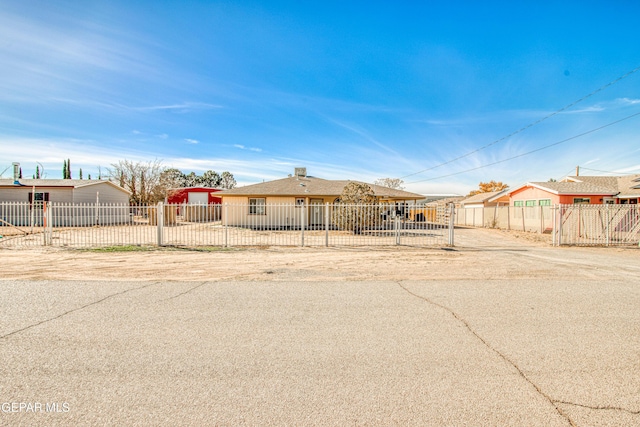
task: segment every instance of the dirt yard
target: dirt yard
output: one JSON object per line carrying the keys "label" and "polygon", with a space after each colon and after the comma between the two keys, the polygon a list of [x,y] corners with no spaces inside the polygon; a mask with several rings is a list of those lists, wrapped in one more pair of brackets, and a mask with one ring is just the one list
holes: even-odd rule
{"label": "dirt yard", "polygon": [[43,248],[0,250],[2,258],[2,279],[106,280],[173,280],[188,281],[211,280],[335,280],[416,280],[493,278],[554,277],[564,274],[589,276],[590,268],[575,270],[575,264],[590,264],[589,258],[596,257],[615,274],[625,265],[637,263],[638,247],[608,248],[551,247],[550,235],[483,229],[463,229],[456,230],[455,247],[414,247],[400,246],[378,247],[338,247],[334,248],[276,247],[216,249],[209,250],[199,249],[154,248],[129,252]]}

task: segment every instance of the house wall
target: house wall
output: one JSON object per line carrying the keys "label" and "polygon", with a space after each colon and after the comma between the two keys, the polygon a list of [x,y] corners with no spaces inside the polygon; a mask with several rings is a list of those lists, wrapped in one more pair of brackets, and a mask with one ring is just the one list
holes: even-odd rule
{"label": "house wall", "polygon": [[526,187],[511,194],[511,204],[513,207],[515,201],[520,201],[535,200],[536,202],[542,199],[550,199],[551,205],[560,204],[574,204],[574,198],[586,198],[590,200],[590,204],[604,204],[604,199],[613,197],[611,195],[595,194],[585,194],[557,195],[535,187]]}
{"label": "house wall", "polygon": [[[222,201],[223,205],[222,210],[223,224],[232,226],[251,227],[300,227],[303,222],[307,226],[310,222],[310,217],[311,213],[308,205],[311,199],[316,200],[322,200],[322,205],[334,202],[336,196],[319,196],[307,197],[285,196],[223,196]],[[263,215],[249,213],[249,198],[265,198],[265,214]],[[296,199],[304,199],[304,206],[296,206]]]}
{"label": "house wall", "polygon": [[[547,199],[551,199],[551,206],[562,202],[560,196],[540,189],[535,187],[526,187],[511,194],[510,201],[510,205],[513,206],[515,201],[520,201],[535,200],[537,205],[539,200]],[[573,204],[573,197],[571,202]]]}
{"label": "house wall", "polygon": [[73,193],[73,203],[79,204],[88,203],[95,204],[97,199],[97,192],[98,194],[99,204],[129,204],[129,194],[123,190],[119,189],[108,183],[104,182],[80,187],[75,189]]}
{"label": "house wall", "polygon": [[[6,187],[0,189],[0,202],[29,202],[29,193],[32,193],[34,187],[26,186],[16,186],[8,188]],[[35,192],[49,193],[49,201],[59,203],[73,203],[73,191],[72,187],[43,187],[35,187]]]}

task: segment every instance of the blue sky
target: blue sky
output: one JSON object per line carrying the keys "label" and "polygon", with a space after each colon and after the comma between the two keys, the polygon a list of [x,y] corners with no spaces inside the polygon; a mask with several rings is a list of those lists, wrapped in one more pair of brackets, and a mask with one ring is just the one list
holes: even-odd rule
{"label": "blue sky", "polygon": [[[468,193],[481,181],[498,180],[512,185],[563,177],[581,166],[583,174],[640,173],[640,116],[628,117],[640,113],[640,70],[533,126],[525,128],[640,67],[639,4],[633,1],[493,2],[342,1],[304,2],[258,1],[0,1],[0,172],[14,161],[21,162],[24,175],[33,175],[37,163],[43,165],[47,178],[61,178],[63,159],[71,159],[74,178],[80,169],[94,177],[119,160],[148,161],[161,160],[164,165],[199,174],[208,169],[232,172],[240,185],[285,177],[296,167],[306,166],[309,174],[328,179],[352,179],[370,182],[383,177],[403,177],[407,190],[425,194]],[[556,145],[564,140],[626,118],[621,122]]]}

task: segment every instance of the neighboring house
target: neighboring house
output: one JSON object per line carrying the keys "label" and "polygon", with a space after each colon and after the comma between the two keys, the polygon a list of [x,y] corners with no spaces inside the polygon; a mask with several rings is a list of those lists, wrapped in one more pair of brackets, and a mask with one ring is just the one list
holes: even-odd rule
{"label": "neighboring house", "polygon": [[113,204],[129,204],[129,197],[131,193],[127,190],[110,181],[102,180],[56,179],[19,179],[19,185],[14,183],[14,179],[0,179],[0,202],[31,202],[34,197],[36,202],[48,201],[57,203],[78,204],[86,203]]}
{"label": "neighboring house", "polygon": [[[12,225],[42,225],[44,221],[44,202],[52,202],[51,222],[55,225],[90,225],[112,223],[122,223],[129,220],[129,198],[131,193],[112,182],[103,180],[55,179],[20,179],[18,184],[12,179],[0,179],[0,219],[6,221],[10,218]],[[105,208],[117,204],[119,208]]]}
{"label": "neighboring house", "polygon": [[[325,205],[337,203],[344,188],[351,180],[328,180],[306,175],[306,168],[296,168],[294,175],[287,178],[225,190],[217,194],[221,197],[224,205],[246,206],[245,209],[233,209],[233,213],[227,212],[225,222],[230,225],[238,225],[245,224],[249,216],[263,216],[268,224],[274,226],[299,226],[302,221],[311,225],[324,224]],[[423,199],[423,195],[367,183],[371,188],[380,203],[396,203],[400,207],[404,207],[408,203]],[[291,212],[277,207],[285,205],[300,207],[309,206],[307,218],[303,218],[298,212]]]}
{"label": "neighboring house", "polygon": [[216,204],[220,204],[222,201],[221,197],[214,196],[214,193],[222,191],[221,189],[208,187],[187,187],[185,188],[180,188],[170,189],[167,196],[166,203],[173,204],[186,204],[195,205],[199,204],[203,205]]}
{"label": "neighboring house", "polygon": [[461,208],[473,208],[490,207],[504,205],[509,205],[509,199],[508,190],[499,191],[479,193],[461,200],[459,203]]}
{"label": "neighboring house", "polygon": [[617,193],[614,198],[616,204],[638,204],[640,197],[640,174],[635,175],[607,177],[603,176],[572,176],[568,177],[563,181],[590,184],[610,188],[617,191]]}
{"label": "neighboring house", "polygon": [[541,206],[561,204],[637,204],[640,197],[640,175],[617,177],[583,176],[568,177],[560,182],[529,182],[508,191],[512,206]]}

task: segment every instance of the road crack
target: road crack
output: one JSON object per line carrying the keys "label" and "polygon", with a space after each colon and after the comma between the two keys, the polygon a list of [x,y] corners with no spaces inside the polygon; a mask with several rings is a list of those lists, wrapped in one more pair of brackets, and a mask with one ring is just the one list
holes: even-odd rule
{"label": "road crack", "polygon": [[530,379],[518,365],[504,354],[494,347],[484,338],[475,331],[467,321],[450,308],[421,295],[416,294],[404,286],[401,282],[396,282],[402,289],[411,295],[441,309],[449,313],[459,322],[486,347],[495,353],[502,359],[516,370],[520,376],[536,390],[536,392],[546,399],[555,409],[557,413],[563,417],[572,427],[577,427],[573,420],[558,406],[561,403],[553,399],[547,394],[534,382]]}
{"label": "road crack", "polygon": [[100,299],[76,308],[67,311],[58,315],[32,324],[17,330],[8,333],[4,335],[0,336],[0,339],[4,339],[19,333],[36,327],[41,325],[58,319],[70,314],[98,304],[103,302],[108,299],[122,295],[126,293],[142,289],[158,284],[157,282],[153,282],[146,285],[134,288],[127,289],[107,296]]}
{"label": "road crack", "polygon": [[640,410],[631,410],[626,408],[611,406],[594,406],[559,400],[554,400],[555,404],[560,404],[579,407],[587,409],[596,410],[608,410],[615,411],[624,412],[628,413],[632,415],[640,415]]}

